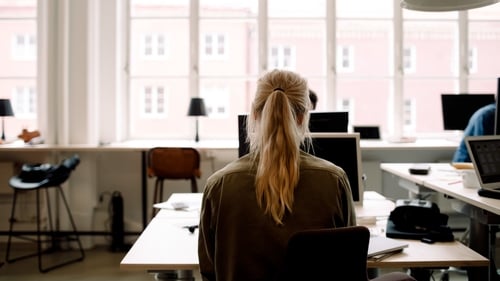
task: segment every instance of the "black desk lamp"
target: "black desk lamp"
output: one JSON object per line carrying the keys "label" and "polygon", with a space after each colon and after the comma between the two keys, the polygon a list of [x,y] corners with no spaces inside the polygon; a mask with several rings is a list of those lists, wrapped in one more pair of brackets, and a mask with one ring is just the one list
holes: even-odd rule
{"label": "black desk lamp", "polygon": [[196,118],[196,129],[195,142],[199,142],[198,127],[198,116],[205,116],[207,115],[205,106],[204,101],[202,98],[193,97],[191,99],[188,111],[188,116],[195,116]]}
{"label": "black desk lamp", "polygon": [[0,99],[0,115],[2,118],[2,135],[1,137],[2,141],[5,141],[5,136],[4,121],[4,117],[7,116],[14,116],[14,113],[12,108],[11,103],[9,99]]}

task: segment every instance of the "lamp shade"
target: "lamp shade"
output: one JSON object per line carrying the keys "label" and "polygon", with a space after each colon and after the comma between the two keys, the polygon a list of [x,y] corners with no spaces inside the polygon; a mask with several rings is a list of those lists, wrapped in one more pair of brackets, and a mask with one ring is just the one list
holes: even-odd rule
{"label": "lamp shade", "polygon": [[12,108],[11,103],[9,99],[0,99],[0,116],[14,116],[14,113]]}
{"label": "lamp shade", "polygon": [[456,11],[477,8],[497,3],[500,1],[498,0],[401,0],[401,7],[406,9],[420,11],[433,12],[437,12]]}
{"label": "lamp shade", "polygon": [[205,116],[207,115],[205,106],[204,101],[202,98],[193,97],[195,98],[191,98],[191,99],[188,111],[188,116]]}

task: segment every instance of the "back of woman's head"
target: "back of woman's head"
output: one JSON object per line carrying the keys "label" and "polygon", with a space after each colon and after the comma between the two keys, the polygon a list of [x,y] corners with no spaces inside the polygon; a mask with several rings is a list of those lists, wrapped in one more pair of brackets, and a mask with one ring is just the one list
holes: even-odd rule
{"label": "back of woman's head", "polygon": [[308,130],[310,102],[307,81],[294,72],[281,70],[273,70],[259,79],[256,93],[247,125],[250,148],[257,164],[256,185],[256,193],[258,201],[265,212],[270,214],[277,224],[281,224],[286,211],[292,211],[294,189],[299,181],[300,151],[300,145],[304,143]]}

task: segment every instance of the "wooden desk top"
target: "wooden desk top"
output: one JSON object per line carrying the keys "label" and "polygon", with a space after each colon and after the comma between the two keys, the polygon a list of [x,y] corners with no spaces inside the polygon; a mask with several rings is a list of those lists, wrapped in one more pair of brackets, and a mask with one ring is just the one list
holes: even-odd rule
{"label": "wooden desk top", "polygon": [[[69,144],[65,145],[59,144],[36,144],[32,145],[26,144],[21,140],[16,140],[10,143],[0,144],[0,151],[98,151],[141,151],[149,149],[156,146],[185,147],[192,147],[200,149],[222,149],[237,150],[239,145],[237,140],[233,139],[211,140],[200,140],[198,143],[193,140],[163,140],[159,139],[157,140],[128,140],[120,142],[115,142],[103,144]],[[360,144],[362,151],[396,151],[401,150],[405,151],[412,150],[447,150],[454,151],[459,143],[443,139],[417,139],[415,142],[401,143],[384,140],[361,140]]]}
{"label": "wooden desk top", "polygon": [[430,268],[454,266],[455,267],[471,267],[488,266],[489,260],[458,241],[448,242],[437,242],[433,244],[427,244],[418,240],[398,239],[403,240],[409,244],[409,247],[404,249],[403,252],[390,256],[380,261],[374,261],[369,259],[367,265],[370,268]]}
{"label": "wooden desk top", "polygon": [[200,149],[230,149],[234,150],[238,148],[238,142],[231,140],[202,140],[198,142],[186,140],[132,140],[128,141],[104,144],[70,144],[66,145],[50,144],[37,144],[33,145],[25,144],[21,141],[17,141],[7,144],[0,145],[0,151],[12,151],[16,152],[31,151],[79,151],[84,152],[119,151],[145,151],[157,146],[176,147],[192,147]]}
{"label": "wooden desk top", "polygon": [[[197,253],[198,233],[196,229],[192,235],[185,226],[198,224],[198,210],[194,209],[190,211],[177,211],[166,209],[162,209],[149,224],[120,263],[120,268],[127,270],[145,270],[150,271],[173,270],[198,270],[198,258]],[[373,268],[409,267],[482,266],[488,266],[488,260],[459,242],[436,243],[431,245],[415,240],[405,240],[411,245],[402,252],[378,261],[368,260],[368,267]],[[371,202],[366,204],[367,209],[365,214],[374,209],[376,202],[383,203],[383,201],[377,199],[373,196],[369,195]],[[364,212],[363,207],[357,207],[357,211]],[[189,196],[187,193],[180,196]]]}
{"label": "wooden desk top", "polygon": [[427,188],[444,194],[471,205],[490,212],[497,215],[500,215],[500,200],[496,199],[479,196],[476,189],[472,188],[465,188],[461,181],[460,169],[459,171],[449,164],[445,163],[428,163],[431,167],[430,173],[427,175],[411,175],[408,170],[412,163],[381,163],[381,169],[387,172],[391,173],[409,181]]}

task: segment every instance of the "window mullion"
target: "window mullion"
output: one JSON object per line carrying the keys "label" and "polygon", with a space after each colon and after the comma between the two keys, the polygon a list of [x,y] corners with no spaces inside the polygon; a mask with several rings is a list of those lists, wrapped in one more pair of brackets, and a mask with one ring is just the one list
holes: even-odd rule
{"label": "window mullion", "polygon": [[469,61],[468,28],[468,15],[467,11],[459,11],[459,20],[458,25],[459,29],[458,40],[459,40],[458,45],[459,50],[458,67],[459,88],[459,92],[464,93],[468,92]]}
{"label": "window mullion", "polygon": [[190,33],[190,55],[189,60],[190,64],[189,71],[189,88],[191,97],[198,97],[200,93],[199,88],[199,47],[200,43],[199,40],[200,36],[199,32],[199,0],[191,0],[190,5],[189,25]]}

